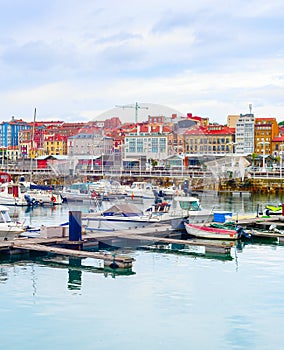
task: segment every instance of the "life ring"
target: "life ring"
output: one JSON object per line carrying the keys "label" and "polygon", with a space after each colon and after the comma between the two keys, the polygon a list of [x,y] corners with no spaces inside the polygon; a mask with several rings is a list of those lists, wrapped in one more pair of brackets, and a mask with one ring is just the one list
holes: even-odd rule
{"label": "life ring", "polygon": [[94,190],[91,195],[92,198],[98,197],[98,195]]}
{"label": "life ring", "polygon": [[52,195],[50,199],[51,201],[51,202],[55,203],[56,201],[56,197]]}

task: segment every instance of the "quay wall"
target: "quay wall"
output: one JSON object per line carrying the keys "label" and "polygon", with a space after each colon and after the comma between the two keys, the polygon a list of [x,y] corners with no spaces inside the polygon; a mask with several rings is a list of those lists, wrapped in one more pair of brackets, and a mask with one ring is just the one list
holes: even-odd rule
{"label": "quay wall", "polygon": [[185,180],[188,180],[188,188],[194,191],[203,190],[228,191],[242,191],[272,193],[284,192],[284,178],[269,176],[265,175],[261,176],[255,176],[245,177],[243,180],[238,178],[217,178],[209,173],[199,173],[183,174],[179,173],[163,174],[139,174],[135,173],[129,174],[115,174],[111,173],[97,174],[92,173],[86,174],[78,174],[74,176],[67,175],[63,176],[57,176],[53,173],[46,173],[33,171],[31,175],[30,172],[13,174],[13,172],[10,173],[14,181],[19,180],[20,176],[24,175],[29,182],[31,176],[33,181],[39,184],[66,185],[76,182],[96,181],[102,179],[102,178],[116,180],[123,184],[128,185],[135,181],[146,181],[150,182],[154,185],[161,186],[168,186],[172,185],[179,186],[183,186]]}

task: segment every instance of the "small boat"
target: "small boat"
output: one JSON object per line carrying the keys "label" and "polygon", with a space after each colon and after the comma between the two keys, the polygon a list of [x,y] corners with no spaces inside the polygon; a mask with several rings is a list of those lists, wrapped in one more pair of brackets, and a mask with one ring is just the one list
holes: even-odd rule
{"label": "small boat", "polygon": [[185,227],[188,234],[195,237],[200,238],[210,239],[229,240],[235,240],[240,239],[243,233],[246,234],[241,226],[236,226],[236,228],[234,229],[228,229],[197,224],[185,223]]}
{"label": "small boat", "polygon": [[266,215],[272,215],[270,214],[275,215],[282,214],[282,205],[281,203],[277,205],[269,204],[265,206],[264,213]]}
{"label": "small boat", "polygon": [[46,205],[53,205],[62,204],[62,199],[60,195],[50,190],[41,189],[33,187],[31,183],[23,182],[13,183],[15,182],[8,182],[0,184],[0,205],[17,206],[23,206]]}
{"label": "small boat", "polygon": [[61,194],[63,201],[68,202],[75,202],[73,201],[80,202],[89,202],[98,194],[95,192],[90,190],[89,185],[89,183],[83,182],[76,182],[78,183],[74,183],[69,186],[65,186],[62,191]]}
{"label": "small boat", "polygon": [[154,195],[152,184],[150,183],[144,182],[140,181],[142,182],[133,182],[131,186],[126,186],[124,189],[127,196],[134,198],[139,197],[145,199],[154,199],[155,197],[155,193]]}
{"label": "small boat", "polygon": [[23,232],[26,230],[23,226],[24,223],[14,222],[11,218],[9,214],[9,210],[6,206],[0,205],[0,241],[13,239],[17,237]]}

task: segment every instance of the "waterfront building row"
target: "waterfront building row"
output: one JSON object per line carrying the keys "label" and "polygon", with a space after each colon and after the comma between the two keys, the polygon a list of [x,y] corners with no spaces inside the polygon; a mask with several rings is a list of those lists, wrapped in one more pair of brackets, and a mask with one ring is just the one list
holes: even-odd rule
{"label": "waterfront building row", "polygon": [[104,121],[94,121],[86,123],[66,123],[62,121],[40,122],[33,122],[29,123],[13,118],[11,122],[4,122],[0,125],[1,143],[0,148],[2,163],[6,160],[14,161],[21,158],[36,158],[51,155],[64,155],[77,157],[84,155],[94,157],[119,153],[126,159],[136,159],[142,156],[151,164],[155,161],[159,162],[172,155],[199,154],[219,155],[232,154],[256,154],[264,158],[269,155],[281,157],[284,146],[284,138],[275,118],[255,118],[252,113],[243,115],[228,116],[227,125],[221,125],[214,123],[210,123],[208,118],[200,118],[189,113],[184,117],[178,117],[174,114],[170,119],[163,116],[149,116],[147,122],[137,123],[121,123],[119,119],[115,117]]}

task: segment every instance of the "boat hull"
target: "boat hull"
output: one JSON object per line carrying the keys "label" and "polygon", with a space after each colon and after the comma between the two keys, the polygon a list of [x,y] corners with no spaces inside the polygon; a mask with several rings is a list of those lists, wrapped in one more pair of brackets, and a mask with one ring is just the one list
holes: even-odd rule
{"label": "boat hull", "polygon": [[200,238],[210,239],[229,240],[235,240],[239,239],[239,234],[234,230],[223,229],[205,226],[204,225],[200,225],[185,223],[185,227],[188,234],[195,237]]}
{"label": "boat hull", "polygon": [[87,216],[86,218],[82,217],[82,224],[86,231],[86,232],[91,231],[110,231],[129,230],[148,227],[153,226],[157,224],[164,223],[157,219],[144,219],[139,217],[134,219],[129,218],[117,217],[119,218],[109,217],[109,218],[101,216],[97,216],[93,217]]}

